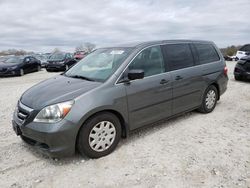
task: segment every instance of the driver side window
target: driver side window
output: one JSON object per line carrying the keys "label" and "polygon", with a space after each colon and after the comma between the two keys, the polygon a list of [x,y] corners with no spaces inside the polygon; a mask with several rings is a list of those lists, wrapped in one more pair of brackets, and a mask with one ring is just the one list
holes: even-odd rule
{"label": "driver side window", "polygon": [[135,69],[139,69],[144,70],[144,75],[145,77],[159,74],[165,72],[164,60],[163,57],[160,46],[153,46],[155,47],[150,47],[144,50],[138,54],[130,64],[128,68],[130,70]]}

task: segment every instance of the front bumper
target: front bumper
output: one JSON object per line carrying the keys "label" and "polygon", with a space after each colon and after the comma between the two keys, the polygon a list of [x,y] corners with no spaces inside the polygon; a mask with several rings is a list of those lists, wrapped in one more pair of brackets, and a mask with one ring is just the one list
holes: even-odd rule
{"label": "front bumper", "polygon": [[46,70],[53,71],[64,71],[66,68],[65,64],[47,64],[46,66]]}
{"label": "front bumper", "polygon": [[19,74],[20,73],[16,70],[9,70],[2,72],[1,70],[0,72],[0,76],[14,76]]}
{"label": "front bumper", "polygon": [[41,151],[46,154],[52,157],[61,157],[70,156],[75,153],[75,143],[78,130],[77,125],[65,119],[64,119],[57,123],[51,124],[34,122],[27,119],[28,124],[27,122],[19,123],[21,122],[15,111],[12,122],[13,129],[17,135],[21,136],[24,141],[36,147]]}

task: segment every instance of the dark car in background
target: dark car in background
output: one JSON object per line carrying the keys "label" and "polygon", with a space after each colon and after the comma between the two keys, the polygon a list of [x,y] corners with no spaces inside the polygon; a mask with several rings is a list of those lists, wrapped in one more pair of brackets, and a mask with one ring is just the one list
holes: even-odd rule
{"label": "dark car in background", "polygon": [[59,52],[61,53],[55,53],[51,55],[47,61],[48,62],[46,66],[46,70],[49,72],[56,71],[63,71],[67,70],[77,62],[73,57],[71,53],[65,53]]}
{"label": "dark car in background", "polygon": [[58,157],[74,154],[76,148],[81,154],[94,158],[98,158],[109,154],[115,149],[121,137],[126,137],[130,132],[147,125],[151,124],[197,109],[203,113],[209,113],[213,111],[222,94],[226,91],[228,82],[227,69],[223,56],[212,41],[174,40],[172,41],[157,41],[133,44],[97,49],[64,73],[40,83],[27,90],[20,98],[13,116],[13,129],[26,142],[36,146],[46,153]]}
{"label": "dark car in background", "polygon": [[245,56],[240,59],[237,63],[234,70],[234,74],[235,80],[237,80],[250,79],[250,54],[249,56]]}
{"label": "dark car in background", "polygon": [[41,65],[39,60],[31,56],[14,56],[9,58],[3,62],[0,62],[0,76],[15,76],[13,75],[23,76],[24,74],[41,70]]}

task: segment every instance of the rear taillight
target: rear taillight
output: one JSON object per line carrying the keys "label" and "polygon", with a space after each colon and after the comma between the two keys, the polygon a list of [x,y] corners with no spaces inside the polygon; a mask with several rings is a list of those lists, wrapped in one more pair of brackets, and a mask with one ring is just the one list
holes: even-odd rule
{"label": "rear taillight", "polygon": [[224,75],[227,75],[228,71],[228,69],[225,65],[224,69],[223,73],[224,71]]}

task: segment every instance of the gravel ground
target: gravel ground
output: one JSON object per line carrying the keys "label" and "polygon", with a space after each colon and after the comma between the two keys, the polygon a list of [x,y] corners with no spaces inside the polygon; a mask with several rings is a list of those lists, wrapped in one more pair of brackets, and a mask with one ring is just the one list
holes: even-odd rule
{"label": "gravel ground", "polygon": [[0,160],[0,187],[81,187],[151,187],[173,187],[250,187],[250,83],[234,81],[232,72],[235,62],[228,62],[229,74],[230,78],[227,91],[221,98],[213,113],[204,115],[197,112],[191,112],[154,127],[149,127],[132,134],[130,138],[122,140],[115,151],[108,156],[95,160],[81,157],[77,154],[73,157],[55,160],[48,158],[21,141],[14,133],[11,126],[11,116],[17,101],[22,93],[31,86],[58,73],[47,73],[43,71],[26,75],[22,77],[6,78],[0,79]]}

